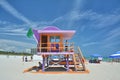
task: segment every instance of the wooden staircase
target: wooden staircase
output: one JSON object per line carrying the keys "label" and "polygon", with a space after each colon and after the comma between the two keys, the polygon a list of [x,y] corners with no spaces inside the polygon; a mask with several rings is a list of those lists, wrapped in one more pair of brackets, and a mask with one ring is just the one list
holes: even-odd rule
{"label": "wooden staircase", "polygon": [[78,53],[75,53],[71,56],[73,56],[73,59],[75,71],[85,71],[85,69],[86,71],[84,58],[81,51],[79,47],[78,48]]}

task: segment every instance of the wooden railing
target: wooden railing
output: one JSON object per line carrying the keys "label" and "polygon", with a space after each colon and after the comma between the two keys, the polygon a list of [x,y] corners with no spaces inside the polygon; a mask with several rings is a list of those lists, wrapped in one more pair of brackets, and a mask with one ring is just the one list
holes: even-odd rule
{"label": "wooden railing", "polygon": [[74,43],[66,43],[68,44],[62,43],[63,44],[59,43],[43,43],[39,44],[37,48],[38,52],[63,52],[72,51],[70,52],[74,51]]}

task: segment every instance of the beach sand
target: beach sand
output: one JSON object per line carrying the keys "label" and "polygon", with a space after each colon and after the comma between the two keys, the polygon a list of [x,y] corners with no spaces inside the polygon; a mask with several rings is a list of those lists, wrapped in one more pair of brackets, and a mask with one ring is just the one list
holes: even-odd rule
{"label": "beach sand", "polygon": [[28,73],[23,73],[24,70],[28,68],[36,65],[37,67],[38,63],[39,62],[22,62],[22,58],[21,56],[17,57],[19,56],[9,56],[9,59],[8,56],[0,56],[0,79],[3,80],[120,80],[120,63],[113,63],[103,62],[100,64],[86,64],[87,69],[89,69],[90,73],[86,74],[37,74],[26,72]]}

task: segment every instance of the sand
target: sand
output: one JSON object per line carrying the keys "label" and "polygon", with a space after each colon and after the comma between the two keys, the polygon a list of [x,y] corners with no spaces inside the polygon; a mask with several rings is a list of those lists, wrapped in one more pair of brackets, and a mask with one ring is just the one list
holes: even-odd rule
{"label": "sand", "polygon": [[89,68],[90,72],[89,74],[38,74],[28,73],[30,72],[26,73],[23,73],[23,70],[29,68],[29,67],[37,65],[37,61],[31,62],[22,62],[22,57],[18,56],[14,57],[16,56],[9,56],[9,59],[8,56],[0,56],[0,80],[120,80],[120,63],[113,63],[103,62],[100,64],[86,64],[88,70]]}

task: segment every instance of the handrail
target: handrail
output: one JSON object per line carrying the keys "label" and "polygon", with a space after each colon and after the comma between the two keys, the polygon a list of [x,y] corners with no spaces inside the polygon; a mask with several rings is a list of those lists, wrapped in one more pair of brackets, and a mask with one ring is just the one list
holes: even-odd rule
{"label": "handrail", "polygon": [[78,53],[79,51],[78,56],[79,58],[83,67],[83,70],[87,70],[86,69],[84,61],[84,58],[81,50],[79,46],[78,47]]}

